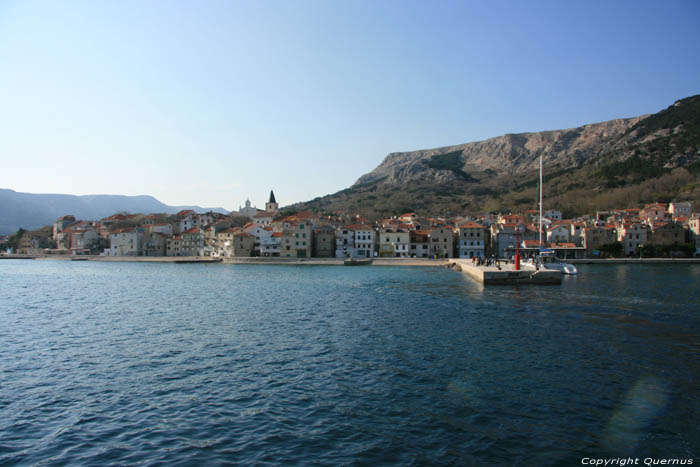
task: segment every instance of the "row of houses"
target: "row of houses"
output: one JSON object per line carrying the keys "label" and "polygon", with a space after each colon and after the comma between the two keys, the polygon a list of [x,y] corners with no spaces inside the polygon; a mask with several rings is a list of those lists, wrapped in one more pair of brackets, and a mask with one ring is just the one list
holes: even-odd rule
{"label": "row of houses", "polygon": [[[306,212],[282,216],[272,194],[265,210],[259,210],[243,225],[240,217],[211,212],[201,214],[187,209],[172,216],[161,214],[119,214],[97,221],[80,221],[71,216],[63,216],[56,221],[49,232],[57,250],[77,254],[93,252],[102,246],[101,254],[109,256],[190,256],[245,257],[256,256],[306,258],[310,257],[365,258],[373,257],[464,258],[492,256],[509,257],[519,248],[532,255],[541,247],[551,248],[562,258],[594,257],[606,253],[606,246],[617,245],[617,255],[638,255],[641,249],[652,245],[672,247],[690,243],[700,252],[700,227],[697,216],[693,216],[691,203],[651,204],[643,208],[607,211],[572,219],[563,219],[560,211],[551,210],[540,220],[538,212],[533,210],[515,214],[486,214],[472,217],[438,218],[423,217],[410,213],[370,222],[360,217],[338,212],[322,215]],[[35,251],[47,242],[38,242],[35,233],[27,233],[22,244],[25,252]]]}

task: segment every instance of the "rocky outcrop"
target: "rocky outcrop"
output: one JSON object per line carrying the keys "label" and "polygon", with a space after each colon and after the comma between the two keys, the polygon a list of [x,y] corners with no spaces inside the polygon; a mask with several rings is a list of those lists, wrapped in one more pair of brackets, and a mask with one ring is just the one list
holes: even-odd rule
{"label": "rocky outcrop", "polygon": [[621,136],[646,116],[633,118],[612,120],[571,129],[517,134],[508,134],[482,141],[425,150],[389,154],[379,166],[371,172],[359,178],[354,185],[361,185],[385,178],[386,183],[401,184],[418,179],[444,182],[459,178],[454,172],[446,169],[441,170],[430,167],[430,161],[436,156],[448,154],[458,154],[461,170],[478,178],[479,174],[489,173],[495,175],[514,175],[520,172],[533,170],[538,167],[540,154],[549,170],[562,169],[579,166],[612,148]]}

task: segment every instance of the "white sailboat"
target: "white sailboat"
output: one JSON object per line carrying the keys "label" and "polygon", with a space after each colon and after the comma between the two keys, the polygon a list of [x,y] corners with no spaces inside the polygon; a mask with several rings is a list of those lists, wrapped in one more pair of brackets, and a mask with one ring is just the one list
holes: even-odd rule
{"label": "white sailboat", "polygon": [[542,236],[542,221],[543,217],[542,210],[543,169],[542,159],[542,155],[540,155],[540,172],[539,195],[539,253],[537,257],[534,261],[530,260],[526,265],[536,268],[540,267],[551,270],[559,270],[564,274],[573,275],[577,274],[577,269],[573,264],[561,262],[554,254],[554,251],[543,247]]}

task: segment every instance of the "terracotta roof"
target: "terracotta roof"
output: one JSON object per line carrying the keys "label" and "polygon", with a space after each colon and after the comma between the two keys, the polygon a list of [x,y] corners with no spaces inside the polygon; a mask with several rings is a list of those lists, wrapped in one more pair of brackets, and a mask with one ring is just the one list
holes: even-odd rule
{"label": "terracotta roof", "polygon": [[182,232],[183,234],[190,233],[201,233],[199,228],[198,227],[194,227]]}
{"label": "terracotta roof", "polygon": [[576,248],[576,246],[574,243],[564,242],[562,243],[550,243],[550,248]]}
{"label": "terracotta roof", "polygon": [[234,233],[234,237],[253,237],[253,236],[245,232],[239,232],[235,234]]}
{"label": "terracotta roof", "polygon": [[544,242],[540,242],[537,240],[524,240],[522,243],[526,248],[530,248],[542,246],[544,245]]}
{"label": "terracotta roof", "polygon": [[352,224],[345,226],[342,228],[349,230],[357,231],[358,230],[373,230],[371,226],[366,225],[362,224]]}

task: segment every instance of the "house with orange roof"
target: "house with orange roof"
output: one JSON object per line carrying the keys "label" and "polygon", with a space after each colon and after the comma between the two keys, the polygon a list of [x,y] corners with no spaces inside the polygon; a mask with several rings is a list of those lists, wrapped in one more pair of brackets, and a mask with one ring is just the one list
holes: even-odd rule
{"label": "house with orange roof", "polygon": [[181,238],[180,256],[209,256],[205,250],[204,233],[202,229],[198,227],[193,227],[180,234]]}
{"label": "house with orange roof", "polygon": [[660,221],[664,220],[666,216],[666,205],[662,203],[654,203],[652,204],[647,204],[643,209],[639,211],[639,217],[641,220],[645,220],[649,222]]}
{"label": "house with orange roof", "polygon": [[54,223],[52,227],[52,238],[57,241],[58,234],[64,230],[68,226],[76,222],[76,218],[71,215],[66,215],[58,218]]}
{"label": "house with orange roof", "polygon": [[271,226],[274,218],[274,213],[266,211],[261,211],[253,216],[253,222],[260,225],[265,226]]}

